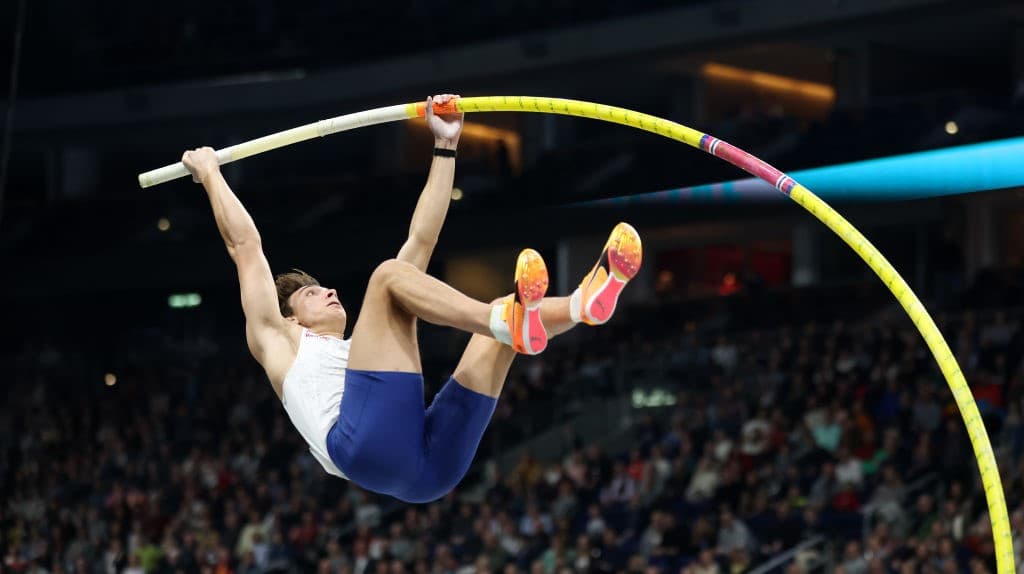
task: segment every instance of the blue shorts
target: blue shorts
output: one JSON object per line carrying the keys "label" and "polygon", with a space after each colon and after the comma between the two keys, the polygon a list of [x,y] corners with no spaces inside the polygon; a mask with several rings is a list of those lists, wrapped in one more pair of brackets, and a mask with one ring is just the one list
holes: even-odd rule
{"label": "blue shorts", "polygon": [[455,487],[467,472],[498,400],[462,387],[453,377],[446,383],[428,409],[424,407],[423,376],[417,373],[348,370],[338,419],[328,434],[326,443],[329,457],[351,481],[368,490],[392,496],[405,502],[424,503],[441,498]]}

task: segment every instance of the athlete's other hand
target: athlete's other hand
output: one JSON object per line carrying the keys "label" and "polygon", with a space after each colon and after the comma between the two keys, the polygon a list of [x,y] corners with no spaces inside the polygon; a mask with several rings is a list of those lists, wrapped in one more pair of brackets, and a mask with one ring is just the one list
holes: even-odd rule
{"label": "athlete's other hand", "polygon": [[211,174],[219,172],[220,167],[214,150],[210,147],[202,147],[184,152],[181,160],[193,177],[193,181],[197,183],[202,183],[206,181],[207,177]]}
{"label": "athlete's other hand", "polygon": [[454,149],[457,145],[462,130],[464,113],[439,114],[435,115],[433,109],[434,104],[443,105],[460,96],[451,94],[444,94],[426,98],[426,121],[435,138],[435,146]]}

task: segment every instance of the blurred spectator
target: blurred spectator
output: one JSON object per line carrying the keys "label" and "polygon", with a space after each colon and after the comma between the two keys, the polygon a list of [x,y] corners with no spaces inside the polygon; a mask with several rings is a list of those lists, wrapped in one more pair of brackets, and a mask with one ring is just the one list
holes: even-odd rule
{"label": "blurred spectator", "polygon": [[737,550],[741,550],[745,552],[751,550],[756,546],[755,541],[747,526],[743,521],[736,519],[731,510],[724,507],[720,514],[720,518],[717,542],[717,552],[721,554],[729,555]]}

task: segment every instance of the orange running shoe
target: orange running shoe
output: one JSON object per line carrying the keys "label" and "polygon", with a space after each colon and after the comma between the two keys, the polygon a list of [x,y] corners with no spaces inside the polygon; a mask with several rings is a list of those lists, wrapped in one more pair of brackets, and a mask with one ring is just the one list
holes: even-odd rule
{"label": "orange running shoe", "polygon": [[[492,330],[498,340],[510,345],[516,352],[529,355],[540,354],[547,346],[548,336],[540,318],[540,305],[549,284],[549,276],[544,260],[538,252],[532,249],[524,249],[518,257],[515,273],[516,290],[492,310]],[[500,321],[495,326],[495,314],[500,311]]]}
{"label": "orange running shoe", "polygon": [[613,229],[596,264],[584,278],[579,287],[580,309],[580,320],[590,325],[598,325],[606,323],[614,313],[619,296],[625,286],[639,271],[642,261],[642,246],[640,237],[636,230],[629,224],[621,222]]}

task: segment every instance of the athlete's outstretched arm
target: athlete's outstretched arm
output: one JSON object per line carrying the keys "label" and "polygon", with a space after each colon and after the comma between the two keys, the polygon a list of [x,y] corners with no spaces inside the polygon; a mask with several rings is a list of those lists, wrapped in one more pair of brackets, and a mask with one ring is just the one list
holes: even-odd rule
{"label": "athlete's outstretched arm", "polygon": [[229,254],[236,265],[240,284],[242,304],[246,320],[246,334],[250,349],[255,357],[269,372],[272,368],[267,365],[265,359],[271,347],[280,342],[284,324],[278,305],[275,285],[270,268],[262,249],[261,239],[253,220],[224,179],[212,148],[206,147],[184,152],[182,161],[192,174],[194,181],[202,184],[208,194],[216,222]]}
{"label": "athlete's outstretched arm", "polygon": [[[411,221],[408,238],[400,250],[397,259],[410,263],[424,272],[435,247],[449,207],[454,179],[455,165],[455,158],[435,154],[431,166],[426,184],[420,196]],[[437,115],[433,114],[433,103],[443,104],[458,96],[448,94],[427,98],[426,109],[426,121],[435,138],[434,148],[455,151],[463,124],[463,113]]]}

